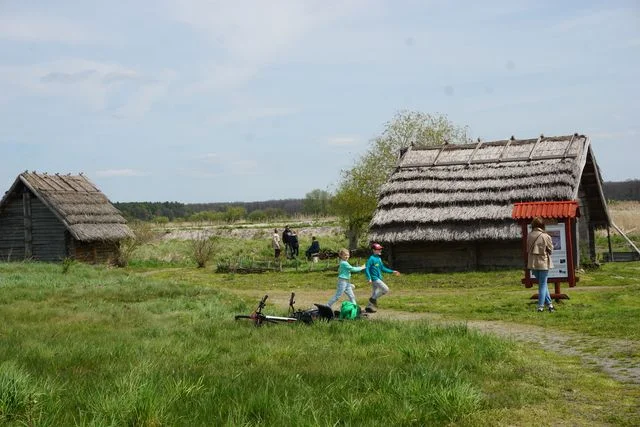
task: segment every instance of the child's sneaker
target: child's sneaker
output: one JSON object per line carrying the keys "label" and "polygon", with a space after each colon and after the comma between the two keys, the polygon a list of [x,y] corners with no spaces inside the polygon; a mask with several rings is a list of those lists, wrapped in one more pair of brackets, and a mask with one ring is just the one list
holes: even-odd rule
{"label": "child's sneaker", "polygon": [[550,313],[551,312],[555,312],[555,309],[553,305],[549,305],[548,309]]}
{"label": "child's sneaker", "polygon": [[368,304],[365,309],[365,312],[368,313],[376,313],[377,311],[375,307],[371,304]]}
{"label": "child's sneaker", "polygon": [[537,312],[544,312],[544,306],[540,306],[537,308]]}

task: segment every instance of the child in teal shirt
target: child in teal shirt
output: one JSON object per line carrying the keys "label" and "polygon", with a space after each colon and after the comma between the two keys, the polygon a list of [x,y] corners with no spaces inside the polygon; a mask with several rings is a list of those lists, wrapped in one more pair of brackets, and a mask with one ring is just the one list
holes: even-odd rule
{"label": "child in teal shirt", "polygon": [[389,268],[385,266],[380,256],[383,248],[379,243],[372,243],[372,250],[373,253],[369,258],[366,264],[366,268],[365,273],[369,282],[372,286],[372,294],[365,309],[366,312],[373,313],[377,311],[377,299],[388,293],[389,289],[387,285],[382,281],[382,272],[391,273],[395,275],[401,275],[398,271]]}
{"label": "child in teal shirt", "polygon": [[343,247],[339,252],[339,256],[340,260],[338,274],[338,282],[335,295],[331,298],[327,304],[330,307],[341,297],[343,293],[346,294],[349,299],[352,303],[357,304],[353,290],[354,286],[350,283],[351,273],[354,272],[359,272],[364,270],[365,266],[354,267],[349,264],[348,260],[350,256],[349,250]]}

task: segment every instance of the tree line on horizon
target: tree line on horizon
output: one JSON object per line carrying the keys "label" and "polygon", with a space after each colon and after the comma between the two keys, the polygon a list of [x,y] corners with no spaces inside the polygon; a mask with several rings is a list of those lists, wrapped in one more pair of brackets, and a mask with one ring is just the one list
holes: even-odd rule
{"label": "tree line on horizon", "polygon": [[[322,216],[328,216],[334,213],[331,207],[332,195],[322,190],[312,190],[305,198],[242,202],[187,203],[173,202],[115,202],[114,206],[121,211],[126,218],[144,221],[152,221],[158,218],[165,218],[169,221],[182,220],[215,220],[232,222],[241,219],[252,219],[260,220],[289,218],[304,214]],[[627,201],[640,201],[640,180],[627,180],[616,182],[604,182],[603,188],[606,200]]]}
{"label": "tree line on horizon", "polygon": [[[410,145],[425,146],[437,146],[445,143],[461,144],[470,142],[469,127],[454,124],[443,114],[434,114],[404,110],[396,113],[392,120],[386,123],[383,132],[372,140],[368,149],[354,164],[351,169],[343,171],[334,193],[316,189],[307,194],[304,199],[289,199],[246,202],[185,204],[177,202],[131,202],[114,204],[128,219],[163,222],[179,220],[198,221],[221,221],[232,223],[241,220],[260,221],[289,218],[302,214],[318,216],[334,215],[338,217],[348,236],[350,247],[355,247],[359,237],[366,231],[377,205],[379,190],[388,179],[395,167],[398,153]],[[604,193],[607,200],[640,200],[640,180],[629,180],[622,182],[604,182]]]}

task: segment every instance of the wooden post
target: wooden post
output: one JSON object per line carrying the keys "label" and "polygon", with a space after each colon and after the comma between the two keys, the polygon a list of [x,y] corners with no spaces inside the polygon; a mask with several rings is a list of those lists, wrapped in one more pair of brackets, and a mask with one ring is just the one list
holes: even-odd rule
{"label": "wooden post", "polygon": [[22,195],[23,203],[23,213],[24,235],[24,258],[28,259],[32,258],[33,254],[32,237],[32,223],[31,200],[31,194],[25,187],[25,189]]}
{"label": "wooden post", "polygon": [[533,285],[528,267],[528,257],[527,240],[528,232],[527,223],[524,221],[521,222],[522,238],[522,249],[524,265],[524,282],[526,288],[531,288]]}
{"label": "wooden post", "polygon": [[573,247],[574,247],[573,243],[572,224],[573,219],[568,217],[565,221],[565,230],[567,246],[567,263],[569,283],[570,287],[576,287],[575,269]]}
{"label": "wooden post", "polygon": [[614,261],[612,250],[611,240],[610,233],[610,228],[611,227],[607,226],[607,233],[608,247],[609,257],[609,261],[612,262]]}

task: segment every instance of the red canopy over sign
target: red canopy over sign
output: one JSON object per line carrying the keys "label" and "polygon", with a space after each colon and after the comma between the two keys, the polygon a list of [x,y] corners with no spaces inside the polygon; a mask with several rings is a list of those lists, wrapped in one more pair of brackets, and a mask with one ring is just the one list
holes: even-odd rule
{"label": "red canopy over sign", "polygon": [[579,207],[577,201],[557,201],[553,202],[523,202],[515,203],[513,207],[512,216],[513,219],[531,219],[535,217],[559,219],[568,218],[575,218],[580,216]]}

